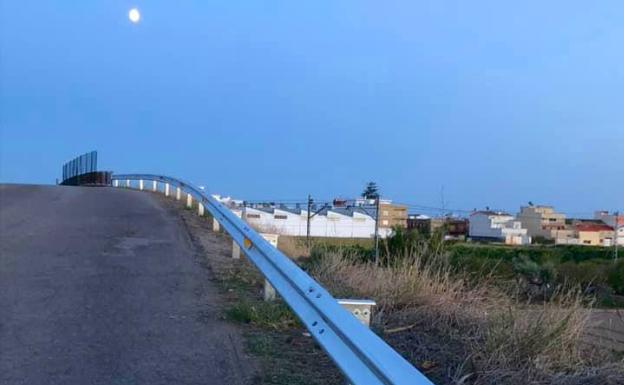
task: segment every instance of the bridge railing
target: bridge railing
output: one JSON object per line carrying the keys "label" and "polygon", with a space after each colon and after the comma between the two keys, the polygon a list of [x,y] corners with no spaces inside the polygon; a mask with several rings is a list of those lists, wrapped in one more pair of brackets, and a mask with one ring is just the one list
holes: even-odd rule
{"label": "bridge railing", "polygon": [[391,384],[396,385],[433,385],[426,377],[374,333],[343,308],[330,293],[286,256],[270,244],[258,233],[242,220],[214,198],[195,186],[182,180],[166,176],[147,174],[114,174],[112,179],[115,186],[124,187],[131,187],[130,181],[138,181],[142,190],[144,181],[163,183],[168,193],[170,186],[178,188],[190,195],[201,204],[239,246],[250,261],[257,267],[316,340],[352,384],[361,385]]}

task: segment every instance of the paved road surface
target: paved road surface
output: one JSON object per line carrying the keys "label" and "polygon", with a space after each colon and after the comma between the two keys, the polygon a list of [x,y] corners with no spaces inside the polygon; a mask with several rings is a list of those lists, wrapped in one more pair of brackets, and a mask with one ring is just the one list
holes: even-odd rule
{"label": "paved road surface", "polygon": [[108,188],[0,185],[0,384],[235,384],[244,383],[252,369],[241,353],[238,331],[218,319],[218,297],[198,254],[179,216],[162,206],[158,198],[148,193]]}

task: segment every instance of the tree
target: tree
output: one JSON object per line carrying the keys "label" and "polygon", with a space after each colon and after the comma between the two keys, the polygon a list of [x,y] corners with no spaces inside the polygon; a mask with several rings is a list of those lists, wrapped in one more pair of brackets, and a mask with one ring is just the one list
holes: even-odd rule
{"label": "tree", "polygon": [[377,199],[379,196],[379,191],[378,187],[376,183],[372,181],[371,181],[366,184],[366,185],[364,190],[361,195],[363,198],[368,199]]}

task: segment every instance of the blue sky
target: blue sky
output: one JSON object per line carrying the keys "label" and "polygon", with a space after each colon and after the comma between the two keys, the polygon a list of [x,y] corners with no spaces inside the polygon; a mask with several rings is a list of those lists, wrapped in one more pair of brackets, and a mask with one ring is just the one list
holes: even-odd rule
{"label": "blue sky", "polygon": [[[383,195],[401,202],[439,207],[443,188],[446,207],[464,209],[488,207],[512,210],[529,201],[551,204],[570,213],[589,214],[596,209],[624,209],[624,4],[620,1],[529,1],[512,3],[496,1],[261,1],[235,2],[213,1],[61,1],[53,2],[0,0],[0,182],[53,183],[64,161],[92,149],[98,150],[100,167],[118,172],[147,172],[173,175],[207,186],[212,191],[249,199],[303,199],[310,193],[319,198],[357,195],[367,180],[378,181]],[[129,23],[126,12],[136,5],[143,16],[138,25]]]}

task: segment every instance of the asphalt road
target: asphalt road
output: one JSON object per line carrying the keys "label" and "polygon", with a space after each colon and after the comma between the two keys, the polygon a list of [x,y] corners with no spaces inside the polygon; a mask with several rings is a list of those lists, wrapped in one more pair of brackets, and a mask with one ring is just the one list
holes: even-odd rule
{"label": "asphalt road", "polygon": [[240,334],[235,328],[219,319],[218,293],[208,278],[209,274],[179,215],[164,206],[160,199],[149,193],[109,188],[7,185],[0,185],[0,384],[244,384],[253,369],[242,353]]}

